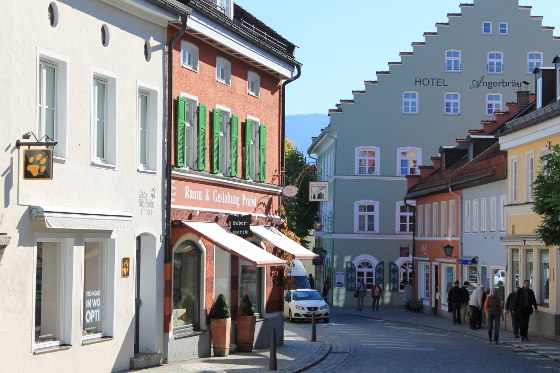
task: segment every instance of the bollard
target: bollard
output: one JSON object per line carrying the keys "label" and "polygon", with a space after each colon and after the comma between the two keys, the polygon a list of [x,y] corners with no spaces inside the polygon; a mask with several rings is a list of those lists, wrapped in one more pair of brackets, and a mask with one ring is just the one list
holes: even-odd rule
{"label": "bollard", "polygon": [[276,346],[276,330],[274,327],[272,330],[271,336],[270,349],[269,370],[277,370]]}
{"label": "bollard", "polygon": [[313,313],[312,316],[312,323],[311,338],[311,342],[316,342],[316,322],[315,313]]}

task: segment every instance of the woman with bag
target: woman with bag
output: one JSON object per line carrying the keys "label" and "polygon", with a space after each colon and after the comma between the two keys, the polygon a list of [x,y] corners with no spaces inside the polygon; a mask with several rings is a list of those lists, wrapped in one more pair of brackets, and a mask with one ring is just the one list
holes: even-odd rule
{"label": "woman with bag", "polygon": [[363,278],[358,279],[358,284],[355,295],[357,295],[358,302],[357,311],[362,311],[363,309],[363,304],[367,291],[366,285],[365,284]]}

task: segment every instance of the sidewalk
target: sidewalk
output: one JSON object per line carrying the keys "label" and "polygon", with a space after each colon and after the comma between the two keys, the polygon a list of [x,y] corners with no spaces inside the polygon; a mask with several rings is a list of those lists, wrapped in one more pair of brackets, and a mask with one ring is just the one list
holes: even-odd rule
{"label": "sidewalk", "polygon": [[[482,342],[487,343],[488,337],[487,329],[471,330],[468,324],[453,325],[452,320],[447,318],[430,315],[423,313],[416,313],[405,310],[403,307],[386,307],[374,312],[370,308],[359,312],[354,308],[334,308],[332,314],[343,314],[348,316],[377,319],[389,322],[419,326],[480,338]],[[507,317],[506,322],[507,331],[503,331],[503,320],[500,329],[500,343],[504,345],[512,346],[521,350],[537,354],[549,359],[560,362],[560,341],[539,337],[531,336],[531,330],[529,330],[530,341],[521,343],[520,338],[515,338],[511,330],[511,319]]]}

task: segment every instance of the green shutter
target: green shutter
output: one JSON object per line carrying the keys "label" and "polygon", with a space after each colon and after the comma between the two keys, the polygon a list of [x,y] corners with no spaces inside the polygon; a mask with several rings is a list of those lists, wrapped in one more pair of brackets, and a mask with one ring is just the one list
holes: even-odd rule
{"label": "green shutter", "polygon": [[245,131],[245,179],[250,179],[251,177],[251,121],[248,119],[246,120]]}
{"label": "green shutter", "polygon": [[186,145],[186,98],[182,97],[177,97],[176,118],[176,140],[175,147],[176,163],[175,163],[177,167],[185,167]]}
{"label": "green shutter", "polygon": [[261,124],[259,130],[259,165],[260,169],[259,176],[260,181],[262,182],[266,181],[266,125]]}
{"label": "green shutter", "polygon": [[399,288],[399,269],[395,262],[389,262],[389,291],[392,292],[398,292]]}
{"label": "green shutter", "polygon": [[231,157],[230,161],[231,169],[231,176],[236,177],[238,176],[238,116],[233,115],[231,119],[231,127],[230,131],[231,135],[230,142],[230,153]]}
{"label": "green shutter", "polygon": [[198,144],[197,159],[198,169],[202,171],[206,170],[206,105],[200,104],[198,111]]}
{"label": "green shutter", "polygon": [[352,262],[350,261],[346,261],[345,265],[346,269],[345,273],[346,287],[346,291],[355,291],[356,289],[356,282],[357,278],[356,273],[356,268]]}
{"label": "green shutter", "polygon": [[220,173],[220,110],[215,108],[213,112],[212,135],[212,173]]}
{"label": "green shutter", "polygon": [[376,265],[375,270],[375,284],[377,284],[384,288],[384,262],[380,262]]}

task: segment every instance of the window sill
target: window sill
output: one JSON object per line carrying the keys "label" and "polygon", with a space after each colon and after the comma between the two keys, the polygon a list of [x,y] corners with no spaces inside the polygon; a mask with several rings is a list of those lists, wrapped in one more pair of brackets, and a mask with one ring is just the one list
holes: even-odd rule
{"label": "window sill", "polygon": [[113,340],[113,337],[111,336],[106,336],[102,337],[86,339],[82,339],[81,343],[83,346],[92,344],[96,344],[99,343]]}
{"label": "window sill", "polygon": [[68,159],[64,157],[56,156],[57,155],[53,156],[53,160],[55,163],[66,164],[66,163]]}
{"label": "window sill", "polygon": [[184,331],[173,335],[174,340],[188,338],[202,335],[203,334],[209,332],[206,330],[192,330],[190,331]]}
{"label": "window sill", "polygon": [[192,71],[198,73],[198,69],[188,65],[182,64],[183,69],[184,68]]}
{"label": "window sill", "polygon": [[65,344],[60,344],[62,345],[34,349],[33,354],[36,355],[44,354],[53,352],[62,351],[70,349],[73,345]]}
{"label": "window sill", "polygon": [[252,92],[248,92],[248,95],[252,96],[256,98],[260,98],[260,94],[257,94]]}
{"label": "window sill", "polygon": [[138,167],[137,170],[137,172],[141,173],[150,174],[157,174],[157,170],[147,169],[140,167]]}
{"label": "window sill", "polygon": [[93,160],[91,163],[92,168],[93,167],[106,169],[115,170],[116,170],[117,166],[115,165],[110,164],[97,161]]}
{"label": "window sill", "polygon": [[503,72],[487,72],[487,74],[492,75],[502,75],[505,73]]}
{"label": "window sill", "polygon": [[445,70],[446,73],[459,73],[462,71],[460,70]]}
{"label": "window sill", "polygon": [[448,116],[459,116],[462,114],[458,113],[443,113],[443,115]]}
{"label": "window sill", "polygon": [[401,113],[404,115],[416,115],[419,113]]}
{"label": "window sill", "polygon": [[217,82],[226,86],[231,87],[231,81],[229,84],[228,82],[216,79],[216,83]]}

